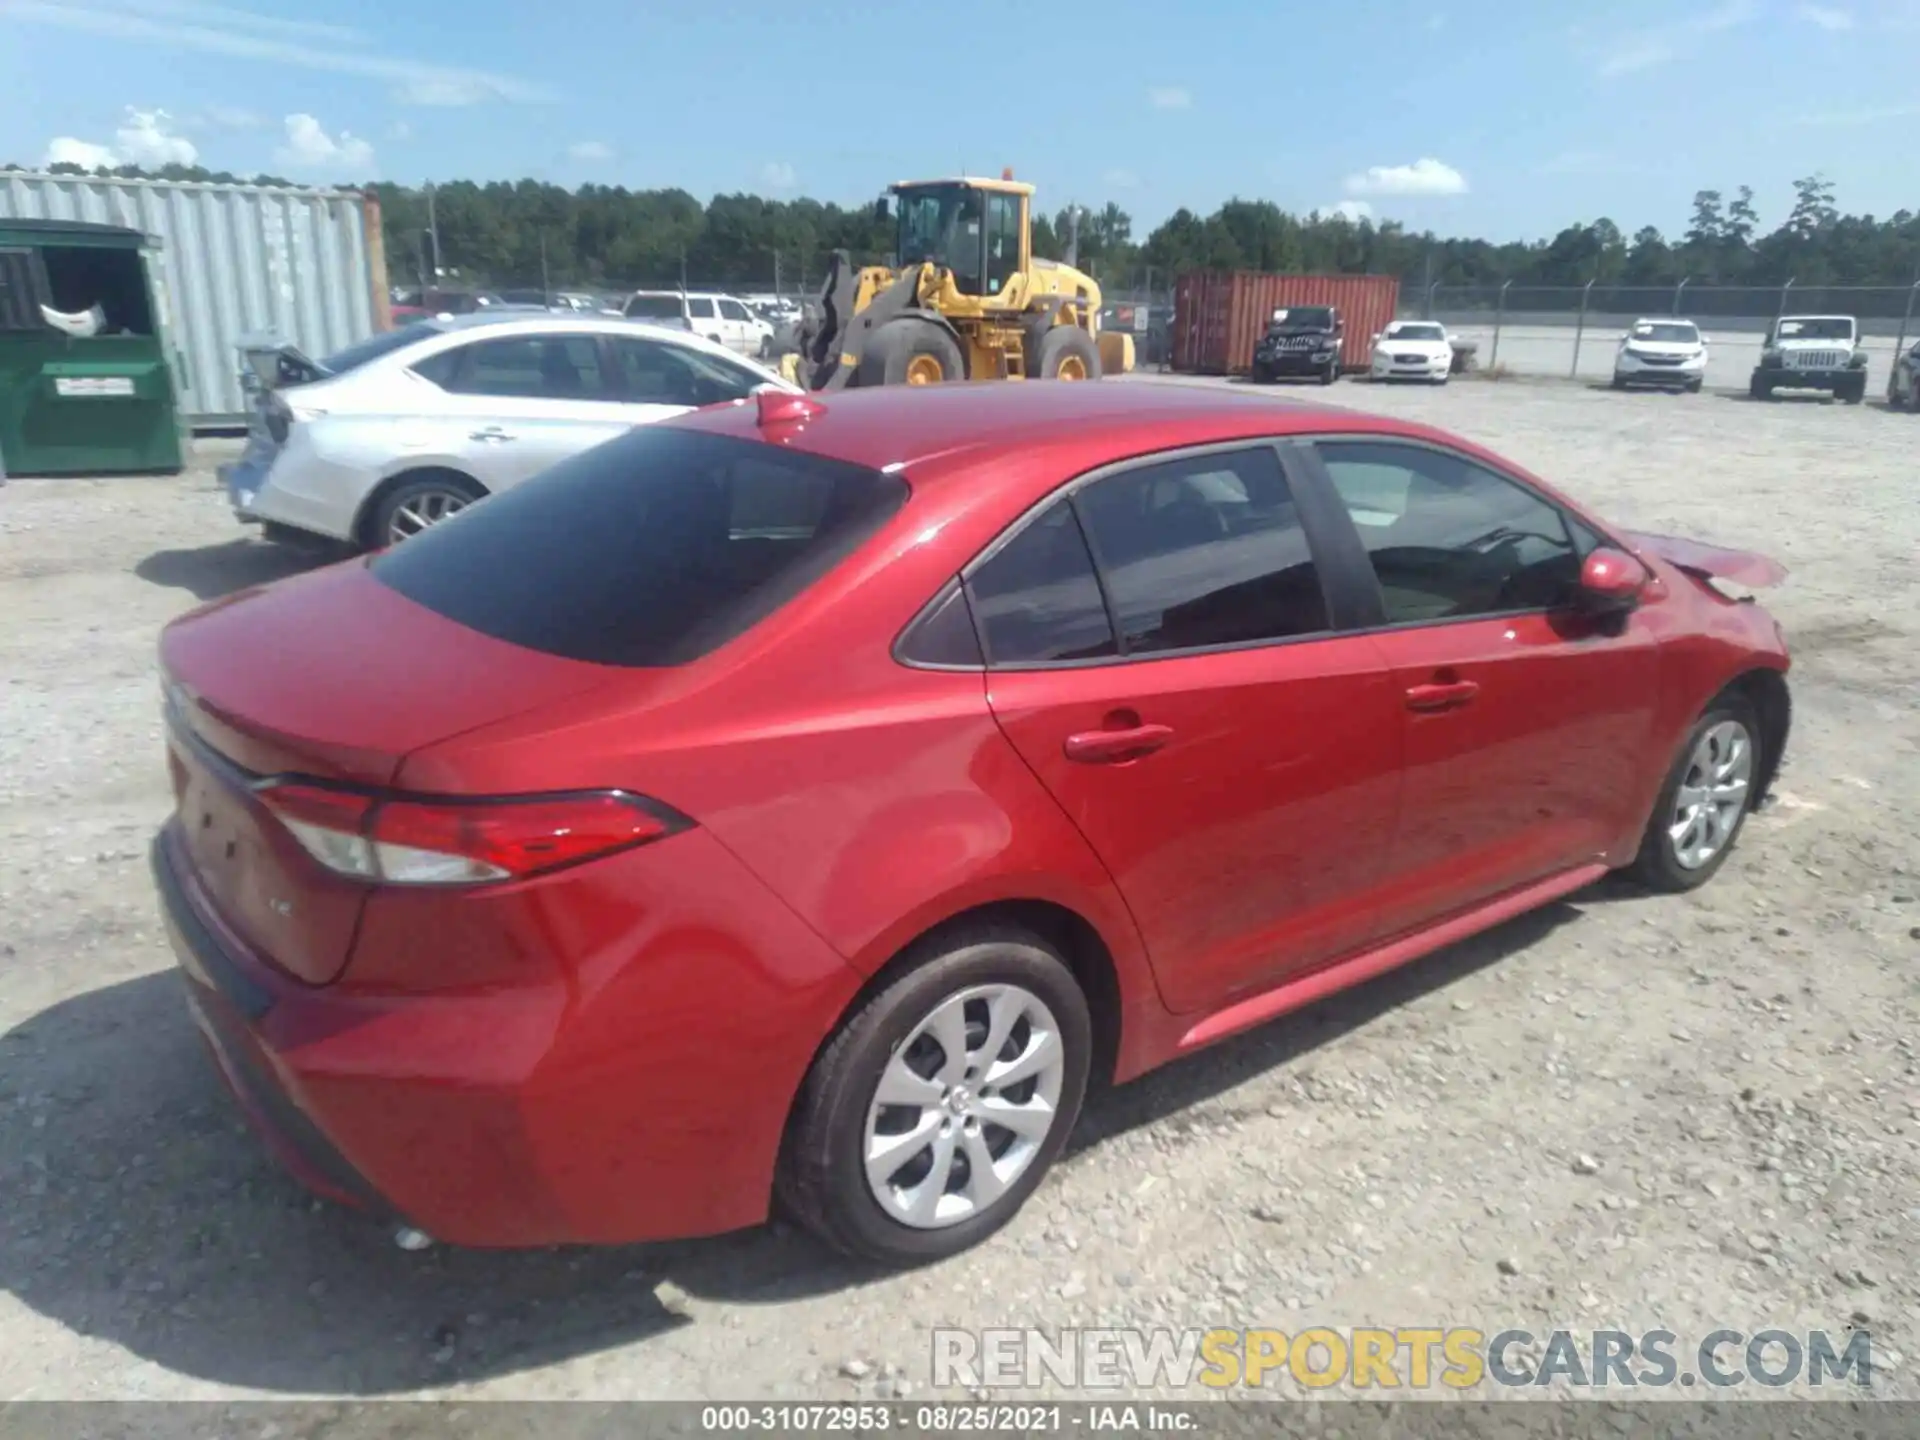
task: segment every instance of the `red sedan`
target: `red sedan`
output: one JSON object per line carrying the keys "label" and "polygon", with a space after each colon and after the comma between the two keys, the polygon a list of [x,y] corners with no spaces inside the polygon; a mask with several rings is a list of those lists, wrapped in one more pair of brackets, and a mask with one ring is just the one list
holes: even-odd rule
{"label": "red sedan", "polygon": [[776,1202],[847,1252],[897,1262],[945,1255],[989,1235],[1041,1184],[1094,1080],[1122,1081],[1625,869],[1656,888],[1687,889],[1712,877],[1777,771],[1790,724],[1784,637],[1764,610],[1723,590],[1781,578],[1763,558],[1619,530],[1507,461],[1429,427],[1197,388],[1030,384],[860,391],[826,401],[768,394],[620,437],[389,551],[209,604],[171,624],[161,642],[176,810],[155,845],[155,871],[195,1012],[224,1074],[279,1154],[314,1187],[453,1243],[499,1247],[692,1236],[758,1223]]}

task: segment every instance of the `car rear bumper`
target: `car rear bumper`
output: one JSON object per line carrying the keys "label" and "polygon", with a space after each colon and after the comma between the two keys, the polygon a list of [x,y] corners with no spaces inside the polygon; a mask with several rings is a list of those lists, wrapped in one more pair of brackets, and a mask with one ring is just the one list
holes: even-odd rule
{"label": "car rear bumper", "polygon": [[[151,856],[164,916],[193,1012],[221,1073],[258,1132],[287,1169],[316,1193],[416,1227],[450,1244],[487,1248],[660,1240],[720,1233],[764,1220],[790,1102],[817,1046],[859,986],[861,978],[709,836],[697,830],[673,838],[683,855],[665,866],[639,850],[566,873],[566,883],[595,892],[549,890],[435,911],[432,934],[409,922],[367,920],[354,959],[379,977],[362,985],[309,986],[283,973],[227,929],[198,882],[172,820],[156,839]],[[576,948],[559,968],[525,955],[526,983],[492,981],[425,992],[406,984],[436,943],[525,951],[522,933],[500,934],[479,907],[519,904],[544,940]]]}

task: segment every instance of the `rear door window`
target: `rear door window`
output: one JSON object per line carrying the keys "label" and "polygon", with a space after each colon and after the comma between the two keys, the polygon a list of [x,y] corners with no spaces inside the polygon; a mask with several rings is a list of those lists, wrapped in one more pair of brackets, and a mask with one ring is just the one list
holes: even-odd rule
{"label": "rear door window", "polygon": [[1090,484],[1075,498],[1109,592],[1126,654],[1133,655],[1294,638],[1330,630],[1329,611],[1305,531],[1274,451],[1265,448],[1201,456],[1133,469]]}
{"label": "rear door window", "polygon": [[968,591],[990,664],[1000,666],[1108,658],[1119,653],[1087,545],[1071,503],[1063,499],[1014,534],[969,574]]}
{"label": "rear door window", "polygon": [[723,299],[719,301],[720,312],[723,318],[734,321],[745,322],[752,318],[745,305],[737,301]]}
{"label": "rear door window", "polygon": [[570,400],[602,400],[610,398],[602,370],[600,346],[594,337],[582,335],[524,335],[481,341],[452,352],[459,358],[449,365],[444,357],[435,357],[439,363],[418,367],[431,379],[453,393],[495,397]]}
{"label": "rear door window", "polygon": [[646,426],[562,462],[533,480],[496,495],[370,561],[372,576],[412,601],[492,638],[557,656],[605,665],[652,667],[687,664],[761,622],[838,565],[907,502],[905,482],[866,468],[754,441]]}

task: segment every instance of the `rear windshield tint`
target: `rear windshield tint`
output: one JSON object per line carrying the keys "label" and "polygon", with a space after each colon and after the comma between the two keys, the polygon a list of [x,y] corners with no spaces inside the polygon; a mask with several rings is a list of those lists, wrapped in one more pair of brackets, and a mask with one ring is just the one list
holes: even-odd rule
{"label": "rear windshield tint", "polygon": [[624,312],[626,316],[640,318],[679,318],[682,314],[682,301],[678,295],[636,295],[627,302]]}
{"label": "rear windshield tint", "polygon": [[693,661],[763,620],[833,568],[898,510],[909,494],[903,481],[868,469],[754,441],[648,426],[584,452],[374,558],[370,572],[391,589],[457,623],[514,645],[590,663],[639,667],[673,666]]}
{"label": "rear windshield tint", "polygon": [[381,357],[442,333],[440,326],[431,322],[421,322],[374,334],[322,360],[319,365],[330,375],[339,376]]}

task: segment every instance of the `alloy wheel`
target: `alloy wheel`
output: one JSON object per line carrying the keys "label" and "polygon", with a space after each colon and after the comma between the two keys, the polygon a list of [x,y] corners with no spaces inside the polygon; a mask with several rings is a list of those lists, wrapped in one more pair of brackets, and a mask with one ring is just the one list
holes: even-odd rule
{"label": "alloy wheel", "polygon": [[940,1229],[989,1211],[1029,1170],[1057,1123],[1067,1058],[1057,1017],[1037,995],[1019,985],[994,984],[966,988],[944,998],[918,1023],[888,1059],[868,1110],[862,1157],[871,1193],[889,1218],[916,1229]]}
{"label": "alloy wheel", "polygon": [[389,526],[389,543],[396,544],[436,524],[463,509],[470,503],[470,497],[453,490],[432,489],[416,493],[394,510]]}
{"label": "alloy wheel", "polygon": [[1676,794],[1667,830],[1676,861],[1683,869],[1698,870],[1712,861],[1730,842],[1747,802],[1753,767],[1753,745],[1746,727],[1738,721],[1726,720],[1710,727],[1696,744]]}

